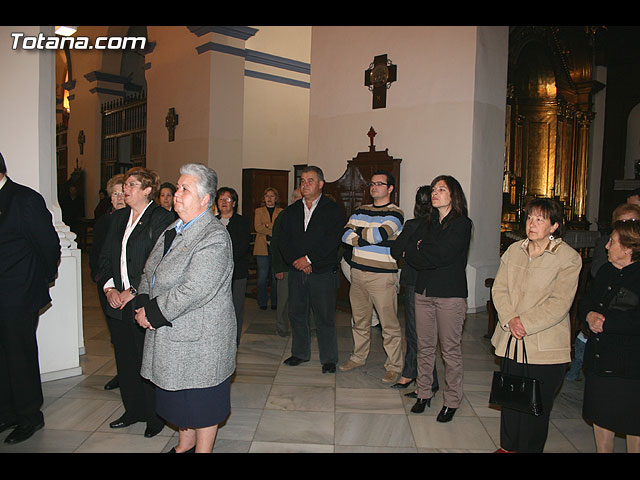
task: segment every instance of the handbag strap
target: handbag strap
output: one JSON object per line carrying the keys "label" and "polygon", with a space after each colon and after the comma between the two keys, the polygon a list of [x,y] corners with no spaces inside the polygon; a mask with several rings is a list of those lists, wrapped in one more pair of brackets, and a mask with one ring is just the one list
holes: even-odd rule
{"label": "handbag strap", "polygon": [[[522,338],[523,358],[524,372],[524,376],[528,376],[528,362],[525,344],[524,338]],[[511,333],[507,343],[505,355],[503,358],[502,367],[503,372],[504,370],[504,364],[509,355],[510,350],[510,346],[512,338],[514,338]],[[518,339],[516,339],[514,350],[514,360],[517,364],[517,361]]]}

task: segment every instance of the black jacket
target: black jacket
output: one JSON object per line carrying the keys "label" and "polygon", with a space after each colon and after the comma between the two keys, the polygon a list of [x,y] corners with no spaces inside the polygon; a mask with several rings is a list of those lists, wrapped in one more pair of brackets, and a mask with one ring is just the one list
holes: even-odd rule
{"label": "black jacket", "polygon": [[427,221],[423,218],[415,218],[406,221],[403,226],[402,232],[392,245],[391,250],[391,254],[399,263],[401,270],[399,281],[401,285],[415,286],[418,274],[416,269],[407,263],[404,257],[404,254],[411,238],[419,226]]}
{"label": "black jacket", "polygon": [[[233,279],[241,279],[248,278],[248,260],[250,252],[251,233],[250,228],[250,223],[248,218],[234,213],[230,218],[226,228],[231,238],[232,242],[234,266]],[[221,215],[217,215],[217,219],[221,219]]]}
{"label": "black jacket", "polygon": [[59,237],[53,225],[51,213],[47,208],[43,197],[33,189],[16,183],[7,177],[7,182],[0,191],[0,310],[7,308],[21,308],[30,311],[39,310],[50,302],[49,287],[54,281],[57,273],[61,252]]}
{"label": "black jacket", "polygon": [[[429,222],[421,222],[418,227],[408,241],[405,251],[405,259],[407,263],[418,271],[415,287],[415,292],[431,297],[452,298],[466,298],[468,294],[466,274],[466,265],[471,236],[472,222],[467,216],[460,216],[450,220],[451,213],[440,222],[438,211],[434,209]],[[421,245],[417,246],[418,240],[422,240]]]}
{"label": "black jacket", "polygon": [[303,199],[297,201],[287,207],[280,215],[284,215],[280,222],[279,248],[283,258],[289,266],[297,259],[306,255],[310,259],[313,273],[324,273],[328,271],[336,271],[339,260],[338,253],[345,224],[345,216],[341,208],[333,201],[322,194],[305,232],[304,227],[304,212]]}
{"label": "black jacket", "polygon": [[[127,242],[127,269],[129,281],[134,288],[138,288],[141,276],[147,259],[158,238],[167,227],[175,221],[172,213],[153,202],[139,219]],[[101,289],[109,279],[113,278],[116,288],[121,292],[123,288],[121,277],[120,261],[122,250],[122,242],[131,210],[129,206],[114,212],[111,216],[111,223],[100,256],[100,272],[98,283]],[[121,311],[108,307],[108,315],[114,318],[122,318]]]}
{"label": "black jacket", "polygon": [[588,327],[586,316],[591,310],[604,314],[603,332],[597,334],[590,332],[585,351],[583,367],[586,372],[600,375],[640,379],[640,262],[636,262],[620,270],[608,263],[600,267],[596,276],[579,303],[579,319]]}

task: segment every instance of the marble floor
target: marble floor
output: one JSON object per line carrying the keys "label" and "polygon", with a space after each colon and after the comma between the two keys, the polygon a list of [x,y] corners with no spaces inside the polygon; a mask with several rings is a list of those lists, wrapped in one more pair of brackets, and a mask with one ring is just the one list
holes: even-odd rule
{"label": "marble floor", "polygon": [[[275,331],[275,311],[259,311],[253,298],[246,298],[245,325],[237,357],[237,370],[232,380],[230,417],[219,428],[213,453],[268,452],[342,453],[347,452],[374,453],[493,452],[499,443],[499,410],[488,405],[491,376],[497,365],[486,337],[487,317],[484,313],[468,315],[463,334],[464,371],[464,400],[452,422],[444,424],[436,422],[436,416],[442,406],[442,393],[438,392],[429,408],[422,414],[411,413],[412,400],[381,382],[385,357],[379,329],[372,329],[372,350],[366,366],[353,371],[322,375],[315,336],[312,340],[312,360],[293,368],[282,363],[290,354],[290,338],[279,337]],[[15,446],[2,443],[9,431],[0,434],[0,452],[97,453],[143,453],[165,452],[177,443],[177,433],[168,426],[157,436],[147,439],[142,435],[145,425],[140,423],[118,430],[109,429],[109,423],[123,413],[119,390],[105,391],[102,386],[117,372],[106,324],[98,302],[95,286],[88,278],[87,260],[83,254],[83,305],[86,354],[81,357],[83,375],[43,383],[45,427],[28,440]],[[545,452],[595,452],[592,428],[581,418],[582,382],[565,382],[553,408]],[[338,311],[337,325],[341,363],[348,359],[352,344],[349,314]],[[626,452],[625,439],[616,437],[615,451]],[[439,373],[444,371],[438,358]]]}

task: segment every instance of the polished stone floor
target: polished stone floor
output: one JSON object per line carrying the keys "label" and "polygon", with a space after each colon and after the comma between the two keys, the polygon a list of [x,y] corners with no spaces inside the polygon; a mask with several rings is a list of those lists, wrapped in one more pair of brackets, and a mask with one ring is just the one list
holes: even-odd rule
{"label": "polished stone floor", "polygon": [[[497,448],[499,440],[499,411],[487,404],[492,373],[497,367],[489,342],[485,337],[487,322],[486,314],[470,314],[466,321],[463,338],[464,368],[464,400],[452,422],[444,424],[436,422],[436,416],[442,406],[442,394],[438,391],[430,407],[422,414],[411,414],[412,400],[381,382],[385,355],[379,330],[372,329],[372,350],[366,366],[353,371],[322,375],[314,336],[311,361],[295,367],[281,364],[290,354],[290,338],[279,337],[275,331],[275,311],[259,311],[254,299],[246,298],[245,326],[237,357],[237,370],[231,386],[231,415],[220,427],[213,452],[278,452],[337,453],[350,452],[373,453],[491,452]],[[95,285],[88,280],[86,260],[83,254],[83,305],[86,354],[80,357],[84,375],[43,383],[45,427],[24,443],[9,446],[1,441],[9,432],[0,433],[0,452],[76,452],[80,453],[165,452],[177,443],[177,433],[168,426],[158,435],[149,439],[142,435],[145,425],[140,423],[117,431],[109,428],[109,422],[119,417],[123,411],[118,390],[106,391],[102,387],[116,372],[107,326],[99,306]],[[565,382],[553,408],[545,452],[595,452],[592,428],[581,418],[582,382]],[[347,360],[352,346],[349,313],[337,312],[337,324],[341,363]],[[625,439],[615,438],[615,451],[626,452]],[[443,372],[442,362],[438,359],[439,372]]]}

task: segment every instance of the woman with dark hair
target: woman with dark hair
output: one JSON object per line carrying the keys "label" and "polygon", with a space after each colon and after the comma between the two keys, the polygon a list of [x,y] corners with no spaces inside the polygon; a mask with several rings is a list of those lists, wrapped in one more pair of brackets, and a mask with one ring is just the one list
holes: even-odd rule
{"label": "woman with dark hair", "polygon": [[433,392],[436,345],[440,343],[445,369],[444,405],[436,420],[443,423],[451,421],[462,400],[462,381],[463,371],[461,342],[463,325],[466,315],[467,282],[465,270],[471,235],[472,223],[467,214],[466,198],[458,181],[452,176],[440,175],[431,182],[431,196],[432,212],[419,226],[411,237],[405,251],[406,262],[418,271],[415,287],[415,310],[417,339],[417,401],[410,411],[421,414],[431,401]]}
{"label": "woman with dark hair", "polygon": [[612,453],[615,433],[627,434],[627,452],[640,453],[640,417],[638,410],[640,399],[640,261],[640,222],[634,219],[614,222],[609,241],[606,246],[609,262],[600,268],[596,277],[579,304],[579,317],[591,331],[585,350],[584,362],[585,380],[583,416],[592,422],[598,453]]}
{"label": "woman with dark hair", "polygon": [[[279,195],[277,190],[273,187],[269,187],[264,190],[263,196],[262,205],[255,210],[254,221],[254,226],[256,234],[253,253],[256,257],[257,267],[257,301],[260,309],[266,310],[269,297],[271,301],[271,309],[277,310],[277,281],[271,265],[270,243],[273,232],[273,223],[283,209],[278,206]],[[268,285],[268,281],[271,277],[271,291],[269,296]]]}
{"label": "woman with dark hair", "polygon": [[176,220],[178,216],[174,209],[173,202],[174,204],[174,198],[176,191],[175,185],[169,182],[165,182],[160,186],[158,194],[158,203],[160,206],[173,213]]}
{"label": "woman with dark hair", "polygon": [[[561,239],[564,232],[563,208],[556,200],[545,198],[535,198],[526,205],[526,239],[513,243],[503,255],[492,289],[493,302],[498,314],[498,322],[491,340],[497,356],[504,357],[503,371],[516,375],[526,374],[541,381],[541,397],[544,414],[537,416],[502,407],[501,412],[500,447],[497,452],[519,452],[542,453],[546,441],[550,414],[555,396],[562,383],[567,365],[571,360],[570,310],[575,294],[582,263],[580,255]],[[519,343],[518,358],[514,358],[515,346],[507,353],[507,345],[512,336]],[[523,356],[525,346],[528,366],[524,367]]]}
{"label": "woman with dark hair", "polygon": [[222,187],[217,190],[215,202],[219,212],[217,217],[227,229],[232,240],[234,267],[232,285],[232,292],[237,324],[237,344],[239,345],[243,321],[243,314],[248,274],[248,259],[250,252],[250,245],[251,237],[249,220],[238,213],[238,195],[234,188],[228,187]]}
{"label": "woman with dark hair", "polygon": [[107,319],[114,350],[121,396],[125,411],[123,415],[110,423],[110,428],[123,428],[138,422],[146,422],[145,437],[154,437],[164,428],[164,421],[155,413],[155,398],[153,385],[140,376],[145,331],[135,323],[133,306],[146,261],[159,236],[174,220],[173,215],[155,203],[159,185],[158,174],[143,167],[135,167],[124,173],[123,190],[126,207],[113,212],[107,236],[100,255],[100,277],[98,281],[105,294],[107,302]]}
{"label": "woman with dark hair", "polygon": [[[415,285],[417,277],[417,270],[411,267],[406,261],[402,263],[399,282],[404,286],[404,300],[406,348],[404,365],[401,377],[391,388],[402,389],[406,388],[417,379],[417,339],[415,317]],[[425,219],[430,217],[432,208],[431,201],[431,185],[425,185],[418,188],[416,192],[414,210],[414,218],[405,222],[401,233],[391,248],[391,254],[399,262],[404,260],[405,251],[407,243],[420,224],[425,222]],[[434,394],[438,389],[437,371],[434,364],[432,390]],[[413,397],[418,395],[414,392],[406,395]]]}

